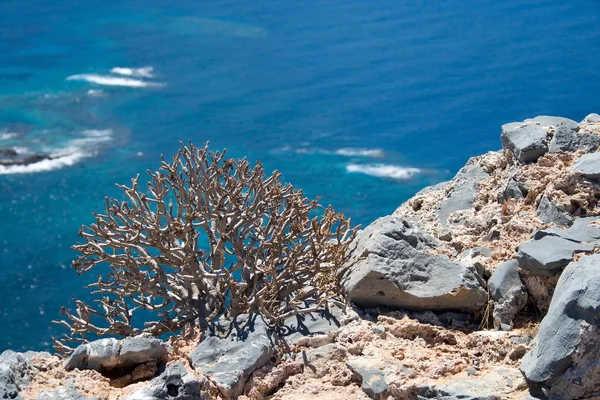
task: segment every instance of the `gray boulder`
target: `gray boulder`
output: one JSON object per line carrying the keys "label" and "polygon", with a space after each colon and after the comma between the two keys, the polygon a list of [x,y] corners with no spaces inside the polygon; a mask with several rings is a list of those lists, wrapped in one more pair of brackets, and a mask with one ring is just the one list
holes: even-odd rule
{"label": "gray boulder", "polygon": [[127,400],[209,400],[210,396],[202,394],[202,390],[207,386],[207,380],[199,380],[188,373],[182,364],[179,362],[167,367],[162,374],[150,381],[149,385],[145,388],[134,393]]}
{"label": "gray boulder", "polygon": [[348,261],[339,272],[342,286],[351,302],[364,307],[372,307],[385,306],[398,309],[423,310],[448,310],[471,311],[480,310],[487,302],[487,294],[477,273],[473,267],[466,266],[450,261],[447,256],[433,255],[425,252],[427,240],[416,226],[396,216],[388,216],[379,219],[360,232],[352,243]]}
{"label": "gray boulder", "polygon": [[600,255],[590,255],[582,258],[580,262],[572,262],[565,269],[560,277],[546,317],[542,320],[535,341],[536,345],[522,360],[521,369],[527,381],[532,395],[538,396],[546,395],[555,400],[593,398],[600,395],[600,328],[598,318],[600,314]]}
{"label": "gray boulder", "polygon": [[545,223],[550,223],[563,226],[569,226],[573,223],[574,219],[569,214],[558,209],[551,200],[550,201],[545,195],[541,200],[536,212],[536,214],[541,221]]}
{"label": "gray boulder", "polygon": [[82,370],[87,369],[91,369],[99,371],[102,369],[114,369],[118,364],[119,357],[120,343],[117,339],[111,338],[105,338],[78,346],[66,362],[65,369],[72,370],[76,368]]}
{"label": "gray boulder", "polygon": [[574,251],[592,251],[594,246],[580,244],[554,236],[546,236],[541,239],[521,244],[517,256],[519,267],[532,275],[543,276],[558,276],[562,270],[573,258]]}
{"label": "gray boulder", "polygon": [[572,168],[572,171],[579,174],[584,177],[594,180],[600,180],[600,151],[595,153],[585,154],[578,159],[574,164]]}
{"label": "gray boulder", "polygon": [[160,364],[163,358],[168,352],[169,348],[167,344],[159,339],[144,335],[140,335],[135,337],[126,338],[121,341],[113,338],[100,339],[89,343],[78,346],[73,353],[65,363],[65,369],[72,370],[76,368],[81,370],[90,369],[101,371],[108,371],[117,368],[127,369],[152,361]]}
{"label": "gray boulder", "polygon": [[254,323],[247,327],[237,337],[232,334],[225,338],[211,336],[202,341],[192,352],[190,356],[191,362],[194,368],[208,376],[216,383],[223,395],[228,398],[234,398],[240,394],[251,373],[255,370],[268,364],[273,354],[273,347],[268,335],[267,326],[257,317]]}
{"label": "gray boulder", "polygon": [[589,225],[590,222],[597,221],[600,217],[586,217],[575,219],[571,227],[566,229],[554,228],[549,228],[535,232],[534,237],[537,240],[547,236],[555,236],[578,243],[597,243],[600,239],[600,228],[593,227]]}
{"label": "gray boulder", "polygon": [[527,303],[527,291],[519,275],[519,268],[517,260],[510,260],[499,265],[494,272],[488,282],[489,291],[495,303],[493,312],[494,326],[496,329],[509,330],[512,326],[512,321],[515,316]]}
{"label": "gray boulder", "polygon": [[595,113],[590,113],[592,114],[587,115],[582,122],[583,123],[593,123],[600,122],[600,115],[599,115]]}
{"label": "gray boulder", "polygon": [[504,149],[512,151],[516,159],[522,162],[535,162],[548,151],[547,134],[548,129],[537,122],[530,122],[528,123],[510,123],[502,126],[501,138]]}
{"label": "gray boulder", "polygon": [[482,168],[477,165],[471,164],[462,168],[447,186],[448,192],[446,198],[442,201],[438,207],[437,212],[440,222],[445,226],[448,222],[448,217],[454,212],[466,209],[471,209],[475,200],[478,188],[478,185],[481,180],[489,177],[489,174],[485,172]]}
{"label": "gray boulder", "polygon": [[361,382],[361,388],[370,398],[378,400],[386,397],[388,388],[385,378],[384,371],[375,367],[381,361],[377,359],[373,360],[369,360],[367,357],[355,358],[357,359],[348,360],[346,364],[354,374],[358,376]]}
{"label": "gray boulder", "polygon": [[160,362],[168,353],[168,347],[162,340],[149,336],[138,336],[122,339],[118,362],[119,367],[128,368],[152,361]]}
{"label": "gray boulder", "polygon": [[[492,256],[492,251],[490,248],[479,246],[463,251],[459,257],[458,262],[463,265],[473,267],[477,272],[480,277],[484,279],[488,279],[490,275],[489,270],[487,265],[490,260]],[[485,282],[481,281],[482,285],[485,286]]]}

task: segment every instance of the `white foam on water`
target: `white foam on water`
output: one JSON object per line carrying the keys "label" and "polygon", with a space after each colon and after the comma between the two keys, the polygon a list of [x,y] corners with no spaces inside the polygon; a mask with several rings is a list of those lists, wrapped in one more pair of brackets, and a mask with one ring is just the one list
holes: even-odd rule
{"label": "white foam on water", "polygon": [[129,78],[111,76],[107,75],[89,74],[80,74],[76,75],[72,75],[66,78],[68,80],[85,81],[101,85],[110,86],[117,86],[137,88],[156,87],[160,87],[165,85],[163,83],[151,82],[147,82],[142,80]]}
{"label": "white foam on water", "polygon": [[118,67],[112,68],[110,72],[114,74],[135,77],[150,78],[154,78],[153,71],[153,67],[149,66],[148,67],[138,68]]}
{"label": "white foam on water", "polygon": [[348,164],[346,167],[346,171],[350,173],[360,173],[371,176],[399,180],[405,180],[410,179],[421,172],[421,170],[417,168],[385,164],[367,164],[363,165],[359,164]]}
{"label": "white foam on water", "polygon": [[279,149],[273,151],[276,153],[287,152],[293,152],[297,154],[304,154],[309,155],[314,154],[331,155],[335,155],[347,157],[356,157],[379,158],[384,158],[386,153],[381,149],[353,148],[343,148],[333,151],[305,146],[292,148],[289,144]]}
{"label": "white foam on water", "polygon": [[[113,134],[111,130],[84,130],[81,137],[74,138],[67,142],[65,147],[57,148],[45,149],[45,153],[52,158],[26,165],[18,165],[4,166],[0,165],[0,175],[33,173],[50,171],[74,165],[84,159],[97,155],[99,149],[107,142],[111,141]],[[12,148],[20,154],[34,154],[30,149],[22,147],[14,147]]]}
{"label": "white foam on water", "polygon": [[32,173],[49,171],[54,170],[67,166],[71,166],[87,156],[83,153],[78,152],[71,154],[51,159],[43,160],[32,164],[26,165],[0,166],[0,175],[11,174]]}
{"label": "white foam on water", "polygon": [[100,89],[101,90],[90,89],[89,91],[88,89],[87,95],[91,97],[101,97],[107,94],[102,90]]}
{"label": "white foam on water", "polygon": [[15,133],[7,132],[0,132],[0,141],[7,140],[19,136]]}
{"label": "white foam on water", "polygon": [[375,149],[353,148],[342,148],[335,151],[334,154],[339,155],[350,157],[362,157],[379,158],[383,158],[385,155],[384,151],[380,149]]}

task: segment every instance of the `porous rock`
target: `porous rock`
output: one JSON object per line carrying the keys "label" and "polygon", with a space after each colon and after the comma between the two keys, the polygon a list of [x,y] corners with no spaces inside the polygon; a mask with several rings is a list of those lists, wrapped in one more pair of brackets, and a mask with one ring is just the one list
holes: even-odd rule
{"label": "porous rock", "polygon": [[574,251],[593,251],[593,245],[583,245],[568,240],[553,236],[546,236],[540,239],[521,244],[517,256],[519,267],[524,270],[533,275],[544,276],[557,276],[562,270],[573,258]]}
{"label": "porous rock", "polygon": [[372,307],[385,306],[398,309],[423,310],[452,310],[473,311],[480,310],[487,302],[487,294],[482,285],[481,279],[473,267],[465,266],[451,261],[445,256],[429,254],[425,250],[429,241],[416,225],[395,216],[388,216],[379,219],[360,232],[352,243],[348,261],[340,271],[342,286],[351,302],[364,307]]}
{"label": "porous rock", "polygon": [[147,387],[132,394],[127,400],[209,400],[207,396],[202,394],[202,389],[207,383],[196,378],[187,372],[184,366],[180,362],[169,366],[157,377],[150,381]]}
{"label": "porous rock", "polygon": [[567,152],[572,152],[580,150],[588,152],[595,151],[600,147],[600,136],[594,134],[580,133],[570,129],[563,128],[557,129],[550,143],[549,149],[550,153]]}
{"label": "porous rock", "polygon": [[536,122],[531,122],[527,123],[510,123],[502,126],[501,138],[504,149],[510,150],[514,154],[516,159],[523,163],[536,161],[548,151],[547,134],[547,128]]}
{"label": "porous rock", "polygon": [[273,353],[273,346],[268,336],[267,327],[259,318],[255,318],[254,322],[245,327],[238,335],[231,334],[227,337],[210,336],[205,339],[194,349],[190,355],[191,362],[194,368],[210,377],[212,381],[216,383],[223,395],[228,398],[236,397],[241,393],[250,374],[255,370],[268,364]]}
{"label": "porous rock", "polygon": [[553,399],[576,399],[591,398],[600,395],[600,330],[598,319],[600,312],[600,255],[585,256],[578,262],[572,262],[564,270],[559,280],[547,314],[540,324],[537,336],[534,341],[536,345],[522,360],[521,369],[528,383],[531,393],[535,396],[547,396]]}
{"label": "porous rock", "polygon": [[48,352],[38,352],[28,351],[24,353],[15,352],[11,350],[5,350],[0,356],[0,399],[20,399],[19,392],[29,383],[36,371],[31,365],[31,361],[34,357],[43,358],[47,358],[51,356]]}
{"label": "porous rock", "polygon": [[499,265],[495,270],[488,282],[489,291],[495,303],[493,313],[494,327],[497,329],[508,330],[512,325],[513,318],[527,303],[527,291],[520,278],[518,262],[515,260],[510,260]]}
{"label": "porous rock", "polygon": [[587,115],[582,122],[585,123],[589,123],[600,122],[600,115],[596,114],[597,113],[592,113],[588,115]]}
{"label": "porous rock", "polygon": [[572,171],[579,174],[584,177],[594,180],[600,180],[600,151],[595,153],[585,154],[578,159],[574,164],[572,168]]}

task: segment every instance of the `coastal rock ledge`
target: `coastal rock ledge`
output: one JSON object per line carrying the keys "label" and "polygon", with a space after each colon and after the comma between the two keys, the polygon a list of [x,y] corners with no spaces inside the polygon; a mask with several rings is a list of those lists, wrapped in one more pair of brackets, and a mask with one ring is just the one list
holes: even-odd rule
{"label": "coastal rock ledge", "polygon": [[383,216],[359,232],[350,247],[347,261],[337,274],[348,301],[347,307],[320,311],[307,316],[290,318],[280,330],[272,330],[257,318],[249,331],[217,336],[192,332],[165,340],[143,336],[120,339],[104,339],[81,345],[67,361],[45,352],[18,353],[8,350],[0,355],[0,399],[100,399],[104,400],[287,399],[301,400],[330,399],[549,399],[556,400],[600,398],[600,151],[600,116],[592,114],[579,123],[567,118],[543,116],[503,125],[500,132],[501,150],[471,158],[452,180],[421,190],[389,216]]}

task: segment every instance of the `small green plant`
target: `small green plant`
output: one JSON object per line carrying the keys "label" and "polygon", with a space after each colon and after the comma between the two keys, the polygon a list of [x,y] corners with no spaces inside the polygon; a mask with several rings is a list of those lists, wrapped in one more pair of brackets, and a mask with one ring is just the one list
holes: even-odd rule
{"label": "small green plant", "polygon": [[[89,286],[96,297],[94,307],[75,299],[75,312],[62,308],[66,320],[56,321],[70,331],[54,343],[59,352],[67,354],[73,351],[69,344],[87,342],[87,336],[131,336],[146,332],[156,336],[194,326],[204,330],[211,327],[219,317],[233,318],[239,315],[258,313],[271,325],[277,325],[290,316],[314,311],[334,303],[344,303],[336,272],[345,260],[348,246],[356,231],[345,217],[304,197],[302,191],[281,183],[278,171],[267,177],[260,162],[252,168],[246,159],[225,159],[225,152],[208,152],[208,146],[199,148],[183,145],[170,163],[163,159],[158,172],[148,172],[150,178],[145,193],[139,189],[139,175],[133,179],[131,187],[119,185],[128,200],[106,199],[106,213],[95,215],[95,223],[82,227],[79,234],[85,241],[72,247],[80,254],[72,266],[79,273],[98,272],[98,280]],[[141,314],[157,316],[140,327],[133,323],[133,316]]]}

